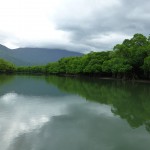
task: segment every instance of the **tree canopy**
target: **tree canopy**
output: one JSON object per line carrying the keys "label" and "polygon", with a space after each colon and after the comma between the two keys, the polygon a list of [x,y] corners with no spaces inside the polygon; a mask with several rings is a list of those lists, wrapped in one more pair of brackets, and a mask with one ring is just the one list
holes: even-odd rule
{"label": "tree canopy", "polygon": [[3,59],[0,59],[0,73],[10,73],[14,72],[16,68],[15,69],[15,65],[11,64],[13,63],[8,62]]}
{"label": "tree canopy", "polygon": [[113,49],[114,50],[109,51],[91,52],[82,56],[77,57],[77,56],[73,57],[61,58],[59,61],[55,62],[46,64],[48,65],[40,66],[16,67],[18,68],[15,69],[14,65],[5,61],[1,59],[0,62],[0,72],[2,73],[6,73],[13,72],[16,70],[16,72],[21,73],[28,73],[53,74],[74,75],[82,75],[99,76],[106,77],[104,76],[111,77],[129,79],[138,79],[136,78],[149,79],[150,77],[150,38],[149,36],[147,37],[141,34],[136,34],[130,39],[126,39],[120,44],[115,45]]}

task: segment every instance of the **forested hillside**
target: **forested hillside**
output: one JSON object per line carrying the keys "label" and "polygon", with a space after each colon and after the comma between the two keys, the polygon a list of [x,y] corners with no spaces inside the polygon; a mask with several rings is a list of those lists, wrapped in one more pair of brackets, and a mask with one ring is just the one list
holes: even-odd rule
{"label": "forested hillside", "polygon": [[51,63],[47,63],[49,64],[43,66],[17,67],[16,70],[17,73],[29,73],[34,74],[32,73],[49,74],[70,75],[87,75],[91,76],[110,77],[126,79],[149,79],[150,77],[150,37],[145,37],[144,35],[140,34],[136,34],[130,39],[125,39],[122,44],[117,44],[113,49],[112,51],[92,52],[82,56],[69,57],[63,58],[56,62]]}
{"label": "forested hillside", "polygon": [[150,78],[150,37],[145,37],[144,35],[140,34],[136,34],[130,39],[125,39],[122,44],[117,44],[113,49],[112,51],[94,52],[92,52],[88,54],[81,57],[73,57],[60,59],[58,62],[54,63],[49,63],[46,67],[46,72],[48,73],[52,73],[73,74],[82,74],[93,75],[104,76],[120,78],[131,79],[146,78]]}

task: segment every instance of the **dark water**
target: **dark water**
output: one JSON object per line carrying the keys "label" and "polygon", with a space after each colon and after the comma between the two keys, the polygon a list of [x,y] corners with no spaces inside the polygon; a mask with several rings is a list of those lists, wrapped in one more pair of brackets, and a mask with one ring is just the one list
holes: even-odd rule
{"label": "dark water", "polygon": [[148,150],[150,147],[150,84],[146,83],[128,82],[117,81],[109,80],[72,78],[58,77],[52,76],[48,77],[22,76],[6,76],[0,76],[0,150]]}

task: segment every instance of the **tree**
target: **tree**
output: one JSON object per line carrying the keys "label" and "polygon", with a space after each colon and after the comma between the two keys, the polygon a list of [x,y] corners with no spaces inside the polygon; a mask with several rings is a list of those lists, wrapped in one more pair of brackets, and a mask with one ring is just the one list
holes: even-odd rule
{"label": "tree", "polygon": [[109,52],[92,52],[86,55],[87,59],[85,62],[87,63],[84,63],[84,67],[83,72],[86,73],[90,73],[94,74],[96,73],[101,74],[102,72],[102,66],[103,62],[109,59]]}
{"label": "tree", "polygon": [[60,72],[59,67],[59,63],[57,62],[53,62],[55,63],[50,63],[46,65],[45,70],[47,74],[56,74]]}
{"label": "tree", "polygon": [[11,73],[15,72],[16,68],[14,64],[13,66],[13,64],[2,59],[0,59],[0,73]]}
{"label": "tree", "polygon": [[142,77],[143,72],[141,68],[144,62],[144,58],[147,57],[150,49],[150,43],[148,39],[148,38],[141,34],[136,34],[130,39],[125,39],[122,44],[117,44],[114,48],[114,52],[113,57],[121,57],[125,59],[127,59],[126,60],[131,67],[132,65],[132,76],[137,76]]}
{"label": "tree", "polygon": [[144,63],[142,67],[142,69],[143,69],[145,74],[147,78],[150,78],[150,56],[149,56],[144,59]]}

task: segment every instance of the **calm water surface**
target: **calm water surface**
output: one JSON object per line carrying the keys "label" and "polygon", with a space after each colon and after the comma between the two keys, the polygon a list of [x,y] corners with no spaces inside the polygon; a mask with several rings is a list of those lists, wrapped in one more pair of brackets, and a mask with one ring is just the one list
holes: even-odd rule
{"label": "calm water surface", "polygon": [[0,78],[0,150],[148,150],[150,147],[150,84],[146,83],[139,83],[94,79],[89,79],[58,77],[53,76],[47,77],[37,76],[7,76],[1,75]]}

